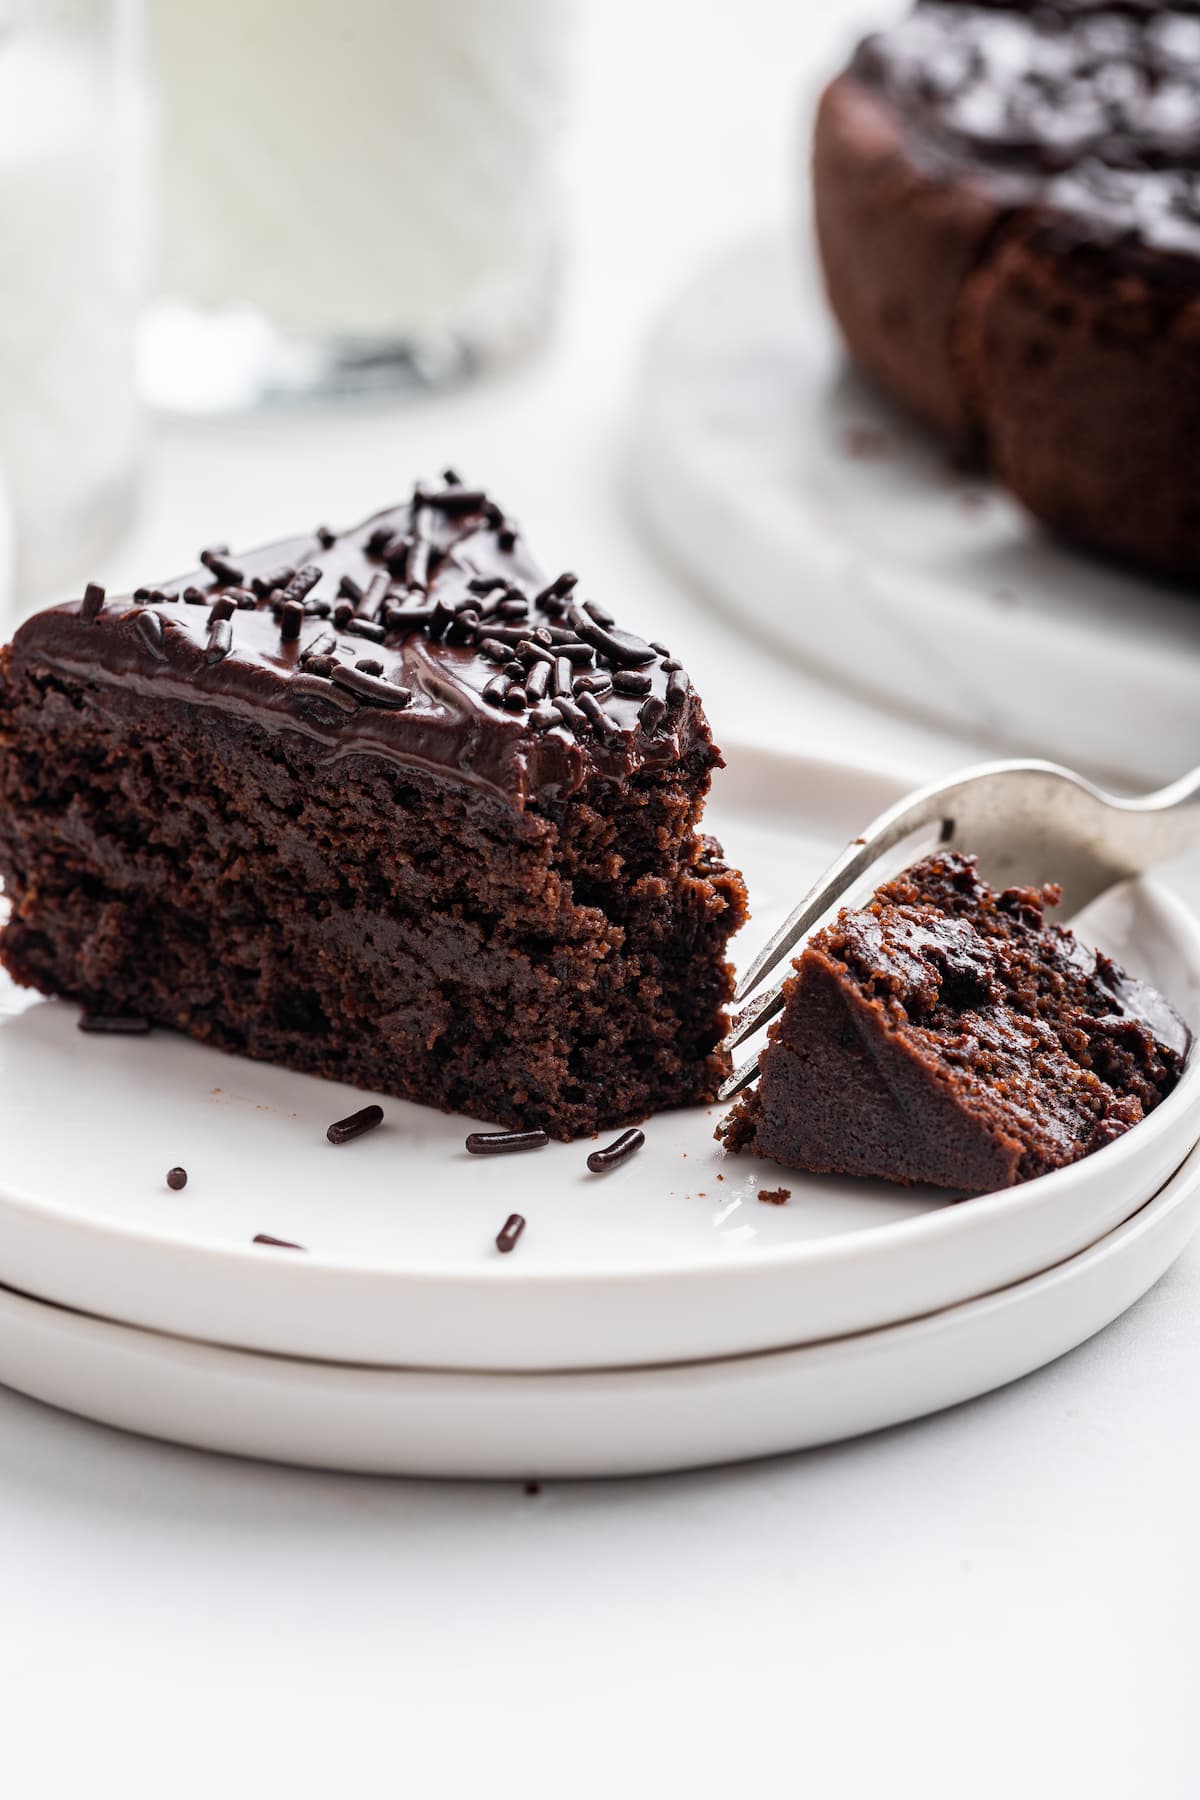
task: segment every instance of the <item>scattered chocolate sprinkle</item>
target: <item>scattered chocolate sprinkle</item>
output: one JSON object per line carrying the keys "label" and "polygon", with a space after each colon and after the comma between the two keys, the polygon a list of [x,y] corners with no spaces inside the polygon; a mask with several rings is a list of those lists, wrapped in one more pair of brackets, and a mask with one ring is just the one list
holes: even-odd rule
{"label": "scattered chocolate sprinkle", "polygon": [[503,1253],[510,1253],[526,1227],[526,1220],[522,1215],[514,1213],[510,1215],[495,1239],[497,1250]]}
{"label": "scattered chocolate sprinkle", "polygon": [[573,692],[574,666],[567,657],[560,655],[555,658],[554,671],[554,688],[557,695],[569,696]]}
{"label": "scattered chocolate sprinkle", "polygon": [[344,713],[353,713],[358,710],[356,701],[350,693],[344,692],[327,677],[336,665],[329,658],[314,658],[309,671],[293,674],[290,684],[290,692],[299,698],[309,698],[326,702]]}
{"label": "scattered chocolate sprinkle", "polygon": [[549,1143],[549,1135],[544,1129],[501,1131],[484,1133],[476,1132],[469,1134],[465,1141],[467,1151],[472,1154],[500,1154],[540,1148]]}
{"label": "scattered chocolate sprinkle", "polygon": [[594,672],[576,676],[573,685],[573,690],[576,695],[588,693],[600,700],[613,692],[613,681],[607,673]]}
{"label": "scattered chocolate sprinkle", "polygon": [[683,706],[690,688],[690,681],[686,672],[681,669],[671,671],[669,678],[666,695],[666,702],[669,707],[675,709]]}
{"label": "scattered chocolate sprinkle", "polygon": [[552,703],[544,702],[536,705],[530,714],[528,722],[531,728],[539,732],[561,724],[562,720]]}
{"label": "scattered chocolate sprinkle", "polygon": [[785,1204],[791,1198],[791,1190],[781,1187],[774,1189],[763,1189],[758,1191],[757,1197],[759,1201],[776,1206]]}
{"label": "scattered chocolate sprinkle", "polygon": [[601,626],[579,608],[568,608],[567,620],[582,640],[600,651],[617,666],[643,666],[654,661],[656,655],[651,646],[633,634]]}
{"label": "scattered chocolate sprinkle", "polygon": [[199,562],[216,576],[223,585],[242,585],[244,578],[244,571],[228,559],[227,546],[216,546],[200,551]]}
{"label": "scattered chocolate sprinkle", "polygon": [[217,663],[230,653],[232,645],[232,635],[231,624],[227,618],[220,618],[211,625],[206,646],[206,661],[211,664]]}
{"label": "scattered chocolate sprinkle", "polygon": [[639,710],[638,722],[646,736],[652,736],[665,717],[667,710],[666,704],[659,696],[650,695]]}
{"label": "scattered chocolate sprinkle", "polygon": [[551,611],[555,610],[553,603],[565,601],[577,584],[578,576],[571,572],[563,572],[536,596],[535,604],[544,610]]}
{"label": "scattered chocolate sprinkle", "polygon": [[340,578],[337,592],[339,597],[347,598],[356,604],[361,602],[364,590],[358,582],[352,575],[345,573]]}
{"label": "scattered chocolate sprinkle", "polygon": [[309,659],[325,656],[334,651],[337,647],[335,635],[330,630],[322,630],[317,633],[303,650],[300,659],[302,665],[307,665]]}
{"label": "scattered chocolate sprinkle", "polygon": [[333,1123],[327,1129],[327,1139],[331,1144],[340,1145],[357,1138],[380,1125],[384,1116],[382,1107],[377,1104],[370,1104],[351,1115]]}
{"label": "scattered chocolate sprinkle", "polygon": [[650,641],[650,648],[656,652],[659,656],[666,658],[670,657],[670,652],[665,645],[660,642],[654,641]]}
{"label": "scattered chocolate sprinkle", "polygon": [[585,729],[588,723],[587,716],[575,703],[564,695],[554,697],[552,703],[564,721],[577,731]]}
{"label": "scattered chocolate sprinkle", "polygon": [[510,655],[510,647],[492,635],[481,640],[478,645],[479,653],[491,661],[503,664],[508,662]]}
{"label": "scattered chocolate sprinkle", "polygon": [[296,569],[295,564],[283,563],[253,578],[250,585],[255,595],[263,599],[275,590],[285,588],[295,575]]}
{"label": "scattered chocolate sprinkle", "polygon": [[613,688],[619,693],[630,696],[643,696],[649,693],[652,685],[650,674],[628,670],[617,670],[612,677]]}
{"label": "scattered chocolate sprinkle", "polygon": [[446,484],[450,486],[462,486],[462,478],[453,467],[449,467],[443,470],[443,479]]}
{"label": "scattered chocolate sprinkle", "polygon": [[500,674],[488,679],[483,688],[481,697],[488,704],[499,706],[503,705],[504,699],[510,685],[508,679]]}
{"label": "scattered chocolate sprinkle", "polygon": [[627,1160],[646,1143],[644,1132],[637,1127],[624,1132],[610,1145],[590,1153],[587,1158],[587,1168],[594,1173],[602,1173],[618,1166]]}
{"label": "scattered chocolate sprinkle", "polygon": [[90,581],[86,587],[79,608],[79,617],[89,624],[94,621],[104,605],[106,594],[105,587]]}
{"label": "scattered chocolate sprinkle", "polygon": [[676,659],[670,658],[665,658],[660,665],[664,672],[670,673],[683,667],[682,663]]}
{"label": "scattered chocolate sprinkle", "polygon": [[547,695],[554,666],[548,661],[537,660],[530,670],[526,680],[526,694],[531,703],[540,702]]}
{"label": "scattered chocolate sprinkle", "polygon": [[283,641],[297,641],[303,625],[305,610],[301,601],[290,599],[283,604],[280,614],[280,634]]}
{"label": "scattered chocolate sprinkle", "polygon": [[351,617],[343,627],[348,635],[366,639],[375,642],[382,642],[386,634],[385,626],[362,617]]}
{"label": "scattered chocolate sprinkle", "polygon": [[620,741],[621,733],[619,725],[605,713],[597,698],[592,694],[586,691],[577,695],[579,705],[601,741],[607,745],[613,745]]}
{"label": "scattered chocolate sprinkle", "polygon": [[188,1180],[187,1170],[181,1166],[175,1166],[168,1170],[166,1176],[166,1181],[169,1188],[174,1191],[179,1191],[186,1187]]}
{"label": "scattered chocolate sprinkle", "polygon": [[183,600],[189,604],[205,604],[209,596],[206,591],[193,584],[186,587],[183,592]]}
{"label": "scattered chocolate sprinkle", "polygon": [[251,610],[255,608],[256,602],[255,596],[250,590],[243,587],[233,587],[228,590],[228,597],[232,599],[239,610]]}
{"label": "scattered chocolate sprinkle", "polygon": [[354,666],[363,673],[377,676],[383,673],[383,664],[377,658],[364,658],[356,661]]}
{"label": "scattered chocolate sprinkle", "polygon": [[337,540],[337,534],[326,525],[318,526],[315,534],[318,541],[323,548],[328,549],[333,547]]}
{"label": "scattered chocolate sprinkle", "polygon": [[490,594],[498,589],[506,589],[508,585],[507,578],[502,576],[475,577],[468,581],[467,585],[469,592],[481,596]]}
{"label": "scattered chocolate sprinkle", "polygon": [[503,551],[507,553],[515,549],[518,534],[515,528],[510,525],[505,525],[500,528],[497,535],[498,546]]}
{"label": "scattered chocolate sprinkle", "polygon": [[431,548],[427,540],[421,539],[414,542],[408,556],[406,578],[409,586],[423,590],[428,587],[429,577],[429,563]]}
{"label": "scattered chocolate sprinkle", "polygon": [[594,601],[585,601],[584,610],[594,622],[602,627],[611,627],[614,623],[613,615]]}
{"label": "scattered chocolate sprinkle", "polygon": [[441,510],[447,514],[466,514],[482,510],[487,500],[485,491],[457,486],[451,486],[440,491],[423,495],[423,504]]}
{"label": "scattered chocolate sprinkle", "polygon": [[384,570],[378,570],[370,578],[364,591],[360,590],[354,601],[357,611],[367,618],[379,619],[390,591],[390,578]]}
{"label": "scattered chocolate sprinkle", "polygon": [[553,650],[532,636],[518,641],[516,648],[517,657],[523,661],[540,661],[545,663],[549,668],[553,668],[556,658]]}
{"label": "scattered chocolate sprinkle", "polygon": [[340,630],[345,630],[354,616],[354,606],[349,600],[343,599],[335,604],[332,615],[334,626]]}
{"label": "scattered chocolate sprinkle", "polygon": [[136,627],[149,649],[160,659],[165,656],[162,619],[157,613],[147,611],[139,614],[135,622]]}
{"label": "scattered chocolate sprinkle", "polygon": [[535,1497],[541,1494],[541,1484],[535,1480],[529,1480],[524,1483],[523,1492],[526,1497]]}
{"label": "scattered chocolate sprinkle", "polygon": [[309,564],[297,570],[285,587],[277,596],[277,603],[282,605],[293,601],[300,602],[318,585],[322,577],[322,570],[317,565]]}
{"label": "scattered chocolate sprinkle", "polygon": [[227,594],[215,599],[208,616],[208,622],[210,626],[221,620],[226,620],[232,617],[236,609],[235,601]]}
{"label": "scattered chocolate sprinkle", "polygon": [[304,1251],[305,1247],[293,1241],[281,1239],[265,1233],[258,1233],[251,1240],[253,1244],[275,1247],[286,1248],[299,1251]]}
{"label": "scattered chocolate sprinkle", "polygon": [[378,556],[390,542],[393,534],[391,528],[385,524],[373,528],[365,543],[365,550],[368,555]]}
{"label": "scattered chocolate sprinkle", "polygon": [[145,1035],[151,1031],[150,1021],[141,1015],[129,1014],[107,1014],[83,1010],[77,1022],[79,1029],[87,1033],[121,1035]]}
{"label": "scattered chocolate sprinkle", "polygon": [[358,696],[375,704],[396,710],[403,709],[411,703],[412,690],[339,664],[331,672],[331,680]]}

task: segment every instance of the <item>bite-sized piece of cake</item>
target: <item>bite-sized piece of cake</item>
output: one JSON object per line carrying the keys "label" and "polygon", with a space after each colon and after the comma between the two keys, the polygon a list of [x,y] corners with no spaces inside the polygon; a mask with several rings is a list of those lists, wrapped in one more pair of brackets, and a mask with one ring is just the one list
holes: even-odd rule
{"label": "bite-sized piece of cake", "polygon": [[101,1011],[137,1013],[226,1049],[512,1126],[540,1126],[564,1138],[713,1096],[727,1065],[719,1048],[731,982],[724,946],[745,915],[742,882],[697,830],[713,767],[720,762],[699,700],[677,659],[618,626],[565,575],[547,583],[530,558],[518,528],[487,496],[451,476],[345,534],[324,530],[247,554],[205,550],[200,572],[106,602],[100,589],[28,620],[0,659],[0,872],[13,907],[0,954],[15,979]]}
{"label": "bite-sized piece of cake", "polygon": [[992,890],[978,877],[975,858],[948,853],[927,859],[879,889],[865,909],[846,911],[807,942],[785,987],[785,1008],[770,1029],[758,1086],[740,1099],[717,1131],[730,1149],[749,1148],[788,1166],[977,1193],[1011,1185],[1077,1160],[1121,1135],[1151,1111],[1175,1086],[1191,1048],[1191,1031],[1165,997],[1043,915],[1062,895],[1057,888]]}
{"label": "bite-sized piece of cake", "polygon": [[980,454],[1026,506],[1050,526],[1085,543],[1184,577],[1200,574],[1200,514],[1195,477],[1200,418],[1200,17],[1191,5],[1109,4],[1078,0],[1035,6],[1020,0],[919,0],[909,15],[866,39],[823,97],[815,126],[814,183],[817,232],[832,306],[856,360],[890,393],[965,452]]}

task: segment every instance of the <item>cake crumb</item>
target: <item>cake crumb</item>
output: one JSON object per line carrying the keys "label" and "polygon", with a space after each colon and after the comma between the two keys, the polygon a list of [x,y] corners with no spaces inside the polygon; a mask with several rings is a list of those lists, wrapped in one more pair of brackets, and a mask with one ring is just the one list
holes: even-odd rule
{"label": "cake crumb", "polygon": [[780,1206],[787,1203],[791,1196],[791,1190],[781,1187],[773,1189],[759,1189],[757,1196],[759,1201],[776,1206]]}

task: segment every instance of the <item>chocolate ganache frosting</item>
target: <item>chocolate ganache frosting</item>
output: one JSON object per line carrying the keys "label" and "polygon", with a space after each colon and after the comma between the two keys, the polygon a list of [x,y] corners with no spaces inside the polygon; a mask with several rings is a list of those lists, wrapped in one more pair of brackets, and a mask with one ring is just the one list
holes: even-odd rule
{"label": "chocolate ganache frosting", "polygon": [[1200,9],[1189,5],[1095,4],[1093,0],[1059,0],[1053,5],[958,4],[953,0],[920,0],[911,15],[861,44],[852,63],[852,76],[885,94],[905,119],[911,153],[932,173],[973,170],[1002,201],[1014,207],[1042,206],[1057,215],[1070,236],[1168,263],[1177,276],[1200,282]]}
{"label": "chocolate ganache frosting", "polygon": [[325,743],[332,758],[365,752],[420,767],[496,795],[521,810],[578,790],[594,775],[618,781],[684,760],[694,751],[714,761],[700,704],[682,667],[664,649],[616,627],[601,606],[578,598],[574,574],[547,582],[531,560],[517,527],[483,491],[468,488],[451,471],[437,487],[418,485],[409,501],[341,534],[325,529],[242,554],[220,546],[200,552],[201,570],[111,601],[93,585],[82,599],[36,614],[15,635],[13,661],[123,686],[133,693],[229,710],[264,727],[301,731]]}

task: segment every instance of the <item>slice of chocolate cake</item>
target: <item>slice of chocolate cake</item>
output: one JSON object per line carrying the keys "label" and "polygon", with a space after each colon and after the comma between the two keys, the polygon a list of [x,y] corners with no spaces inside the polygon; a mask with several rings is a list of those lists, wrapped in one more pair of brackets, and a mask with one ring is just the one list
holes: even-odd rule
{"label": "slice of chocolate cake", "polygon": [[719,1049],[731,979],[724,946],[745,915],[742,883],[697,829],[717,752],[698,698],[679,663],[578,598],[573,575],[546,583],[499,506],[452,478],[341,536],[325,530],[244,555],[208,549],[200,572],[107,603],[100,589],[30,619],[0,658],[0,874],[13,907],[0,954],[16,980],[104,1011],[135,1013],[233,1051],[510,1125],[543,1127],[564,1138],[713,1096],[726,1065]]}
{"label": "slice of chocolate cake", "polygon": [[1192,1034],[1167,999],[1043,916],[1062,897],[1056,888],[992,890],[979,878],[974,858],[945,853],[921,863],[879,889],[864,910],[847,910],[808,941],[785,988],[786,1006],[770,1031],[757,1088],[738,1101],[717,1132],[731,1150],[746,1147],[791,1167],[978,1193],[1013,1184],[1077,1160],[1124,1133],[1158,1105],[1176,1084],[1189,1052]]}

